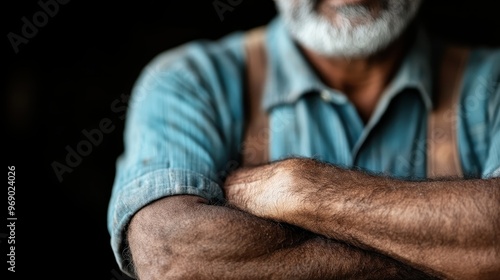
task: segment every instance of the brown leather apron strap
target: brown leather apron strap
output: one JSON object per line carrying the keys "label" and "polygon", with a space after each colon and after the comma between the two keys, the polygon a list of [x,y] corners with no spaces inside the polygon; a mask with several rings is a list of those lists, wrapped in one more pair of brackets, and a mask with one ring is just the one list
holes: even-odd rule
{"label": "brown leather apron strap", "polygon": [[[457,131],[457,117],[462,78],[469,51],[462,48],[448,47],[444,52],[437,87],[437,97],[434,102],[434,108],[429,117],[428,123],[427,156],[427,178],[450,177],[463,177],[462,169],[458,150]],[[246,92],[243,97],[245,112],[245,126],[242,149],[242,166],[255,166],[268,163],[269,159],[269,118],[262,106],[262,100],[266,75],[267,62],[265,44],[265,25],[249,30],[245,35],[246,69]]]}
{"label": "brown leather apron strap", "polygon": [[243,137],[242,156],[242,166],[254,166],[264,164],[268,162],[269,154],[269,123],[268,116],[262,106],[262,100],[266,75],[267,62],[265,44],[265,26],[261,26],[250,30],[245,34],[246,68],[246,91],[243,98],[245,111],[245,129]]}
{"label": "brown leather apron strap", "polygon": [[434,108],[430,115],[428,120],[427,155],[427,178],[463,177],[462,167],[458,150],[457,131],[458,107],[462,82],[462,77],[469,53],[468,49],[452,47],[447,47],[443,53],[437,87],[436,96],[434,102]]}

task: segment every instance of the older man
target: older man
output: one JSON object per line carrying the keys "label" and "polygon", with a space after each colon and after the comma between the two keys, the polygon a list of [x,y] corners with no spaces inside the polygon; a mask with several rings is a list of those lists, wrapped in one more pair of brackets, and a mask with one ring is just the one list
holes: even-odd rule
{"label": "older man", "polygon": [[215,42],[199,40],[162,53],[145,68],[134,88],[125,131],[125,151],[118,160],[116,177],[108,213],[112,246],[118,263],[125,273],[140,279],[418,279],[431,278],[462,279],[497,279],[500,274],[500,176],[500,56],[499,50],[458,48],[439,41],[431,41],[416,19],[421,0],[276,0],[279,15],[265,27],[231,34]]}

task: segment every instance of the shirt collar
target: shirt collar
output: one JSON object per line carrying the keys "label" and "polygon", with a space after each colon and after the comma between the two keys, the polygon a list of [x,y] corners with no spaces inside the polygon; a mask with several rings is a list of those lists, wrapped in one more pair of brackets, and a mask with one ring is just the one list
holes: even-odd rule
{"label": "shirt collar", "polygon": [[[265,85],[263,105],[266,110],[281,104],[294,103],[302,96],[309,93],[327,91],[331,92],[331,102],[342,104],[348,101],[345,95],[326,86],[316,74],[296,45],[279,15],[270,22],[266,37],[268,64],[267,80]],[[384,98],[392,98],[406,88],[413,88],[417,90],[428,110],[432,109],[432,84],[433,76],[431,64],[431,56],[432,52],[428,36],[423,28],[419,28],[415,41],[403,60],[401,65],[395,76],[383,94]]]}

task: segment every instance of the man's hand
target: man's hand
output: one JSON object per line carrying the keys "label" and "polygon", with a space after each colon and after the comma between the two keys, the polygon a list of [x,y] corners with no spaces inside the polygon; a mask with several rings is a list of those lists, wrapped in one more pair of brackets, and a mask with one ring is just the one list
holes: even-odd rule
{"label": "man's hand", "polygon": [[317,191],[324,182],[325,176],[321,174],[323,166],[315,161],[308,159],[287,159],[256,167],[247,167],[236,170],[226,179],[224,187],[225,195],[228,203],[242,210],[260,217],[266,218],[278,221],[290,221],[290,218],[298,214],[298,212],[303,210],[304,205],[303,200],[307,198],[308,193]]}
{"label": "man's hand", "polygon": [[286,159],[269,165],[238,171],[231,175],[226,182],[225,192],[230,203],[243,210],[259,216],[291,224],[321,235],[385,254],[422,270],[437,273],[451,279],[498,279],[500,272],[500,179],[469,179],[465,180],[449,179],[422,181],[407,181],[345,169],[310,159]]}

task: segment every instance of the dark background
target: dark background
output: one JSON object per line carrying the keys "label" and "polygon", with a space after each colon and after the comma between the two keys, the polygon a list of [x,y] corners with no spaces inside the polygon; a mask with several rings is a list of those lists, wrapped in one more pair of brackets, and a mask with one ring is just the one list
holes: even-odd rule
{"label": "dark background", "polygon": [[[140,70],[154,56],[162,51],[197,38],[216,39],[234,30],[243,30],[268,22],[275,13],[273,0],[244,0],[231,11],[226,11],[221,21],[211,1],[169,1],[147,0],[131,2],[91,1],[74,0],[59,5],[58,11],[24,43],[20,44],[17,54],[7,36],[11,32],[22,36],[23,16],[33,23],[33,15],[42,10],[37,1],[10,1],[2,6],[2,34],[3,58],[0,62],[5,71],[2,77],[3,130],[5,139],[3,147],[4,177],[7,182],[7,166],[16,166],[16,273],[8,273],[7,279],[21,279],[17,276],[34,275],[51,279],[126,279],[119,271],[111,251],[106,224],[106,212],[114,176],[115,160],[122,150],[123,111],[117,112],[116,108],[126,109],[126,98]],[[434,1],[424,4],[421,14],[431,34],[473,45],[500,46],[499,1]],[[109,119],[115,130],[103,134],[102,140],[78,161],[73,158],[74,167],[68,166],[66,159],[69,148],[74,150],[87,139],[83,132],[98,129],[102,119]],[[1,270],[7,271],[7,222],[4,218],[5,226],[0,226]],[[62,174],[62,180],[58,179],[52,167],[55,161],[72,169]],[[2,213],[7,217],[7,187],[2,194]],[[112,104],[118,105],[113,111]]]}

